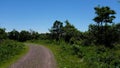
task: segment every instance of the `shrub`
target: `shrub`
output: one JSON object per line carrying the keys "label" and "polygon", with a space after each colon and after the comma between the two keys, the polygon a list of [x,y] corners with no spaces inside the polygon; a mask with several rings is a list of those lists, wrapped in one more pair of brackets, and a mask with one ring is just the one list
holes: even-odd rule
{"label": "shrub", "polygon": [[3,41],[0,45],[0,64],[4,62],[9,59],[18,54],[25,48],[23,44],[13,41],[7,40]]}

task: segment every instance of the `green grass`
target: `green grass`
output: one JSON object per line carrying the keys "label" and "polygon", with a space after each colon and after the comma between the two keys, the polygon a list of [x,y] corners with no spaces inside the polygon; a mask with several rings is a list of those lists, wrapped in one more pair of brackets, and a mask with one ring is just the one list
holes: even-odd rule
{"label": "green grass", "polygon": [[[0,43],[1,49],[5,49],[4,50],[0,50],[0,53],[3,55],[0,55],[1,58],[0,59],[1,60],[0,64],[0,68],[6,68],[10,66],[10,65],[14,63],[24,55],[28,52],[29,49],[28,46],[24,46],[24,44],[17,42],[8,40],[6,41],[1,44]],[[22,46],[22,47],[21,48],[21,46]],[[22,49],[19,49],[20,48]],[[10,50],[11,50],[11,51],[10,52]],[[5,51],[7,52],[4,52]],[[6,56],[7,56],[7,57],[6,58]]]}
{"label": "green grass", "polygon": [[93,45],[89,46],[75,45],[65,44],[67,43],[61,42],[59,43],[54,41],[44,40],[35,40],[30,42],[38,44],[40,44],[45,46],[50,49],[51,49],[55,56],[58,66],[58,68],[120,68],[120,45],[117,45],[113,48],[108,48],[104,46],[100,45],[102,46],[97,46]]}
{"label": "green grass", "polygon": [[73,47],[75,48],[74,51],[76,49],[78,51],[77,55],[80,56],[78,55],[82,55],[82,58],[84,58],[84,61],[79,65],[83,67],[81,68],[120,68],[120,53],[119,55],[120,51],[120,48],[117,47],[117,50],[115,47],[111,48],[107,48],[107,47],[100,45],[102,46],[81,46],[77,45]]}
{"label": "green grass", "polygon": [[53,43],[49,41],[41,41],[43,40],[39,41],[37,40],[33,42],[31,43],[33,43],[42,45],[50,49],[53,53],[57,62],[57,64],[58,68],[79,68],[80,66],[80,62],[81,64],[80,60],[82,60],[75,55],[72,55],[72,50],[69,50],[72,48],[68,46],[70,45],[63,43],[57,45],[57,43]]}

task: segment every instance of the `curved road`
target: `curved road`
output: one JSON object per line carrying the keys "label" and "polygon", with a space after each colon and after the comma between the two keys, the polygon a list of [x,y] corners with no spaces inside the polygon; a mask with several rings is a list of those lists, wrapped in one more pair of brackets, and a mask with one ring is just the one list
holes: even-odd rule
{"label": "curved road", "polygon": [[40,46],[33,44],[28,44],[29,48],[30,48],[28,53],[15,63],[9,67],[12,68],[57,68],[56,65],[56,63],[53,55],[50,50],[44,47],[45,46]]}

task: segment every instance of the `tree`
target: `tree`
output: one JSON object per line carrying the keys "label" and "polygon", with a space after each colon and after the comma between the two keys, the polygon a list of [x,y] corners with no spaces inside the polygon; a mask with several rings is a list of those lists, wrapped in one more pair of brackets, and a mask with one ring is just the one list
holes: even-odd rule
{"label": "tree", "polygon": [[23,42],[31,39],[31,35],[29,31],[22,30],[20,33],[20,36],[19,41]]}
{"label": "tree", "polygon": [[38,39],[39,37],[39,33],[30,29],[31,39]]}
{"label": "tree", "polygon": [[119,23],[115,25],[117,32],[119,32],[120,34],[120,23]]}
{"label": "tree", "polygon": [[[116,14],[116,12],[115,11],[110,9],[108,6],[104,7],[102,7],[98,6],[98,7],[93,8],[95,9],[95,13],[98,15],[93,19],[97,24],[97,29],[95,30],[97,30],[95,34],[97,35],[94,35],[96,38],[97,43],[102,44],[107,46],[111,46],[114,41],[112,38],[115,36],[113,35],[109,32],[113,30],[111,26],[107,24],[109,23],[113,23],[113,21],[115,18],[114,14]],[[90,28],[91,30],[91,27]]]}
{"label": "tree", "polygon": [[47,40],[50,39],[51,41],[51,36],[50,38],[51,34],[49,33],[42,33],[40,34],[39,35],[39,39],[43,40]]}
{"label": "tree", "polygon": [[8,38],[7,37],[7,35],[5,31],[5,28],[0,28],[0,42],[4,39]]}
{"label": "tree", "polygon": [[104,22],[106,26],[107,24],[108,23],[113,23],[113,21],[115,18],[114,14],[116,14],[116,12],[115,11],[110,9],[108,6],[104,7],[102,7],[99,6],[94,8],[95,9],[95,13],[98,15],[93,19],[96,23],[97,22],[98,25],[103,26],[103,24]]}
{"label": "tree", "polygon": [[[98,27],[96,24],[91,24],[89,25],[89,29],[88,32],[85,32],[84,36],[85,36],[87,42],[89,41],[90,43],[89,44],[91,43],[92,44],[93,43],[93,44],[97,44],[98,45],[100,43],[100,40],[102,40],[102,38],[100,36],[98,32],[99,32]],[[99,40],[100,39],[100,40]]]}
{"label": "tree", "polygon": [[14,29],[10,32],[8,32],[8,38],[10,39],[19,41],[19,32],[16,30]]}
{"label": "tree", "polygon": [[56,20],[53,25],[51,29],[49,31],[51,32],[52,38],[56,40],[57,42],[59,40],[62,35],[63,30],[62,32],[63,24],[63,23],[59,21]]}
{"label": "tree", "polygon": [[66,24],[63,28],[64,36],[64,40],[69,43],[73,44],[77,41],[80,40],[81,32],[80,34],[80,30],[79,32],[72,24],[71,25],[67,19],[65,22]]}
{"label": "tree", "polygon": [[117,32],[117,37],[115,38],[118,38],[118,43],[120,43],[120,23],[119,23],[115,25],[115,28]]}

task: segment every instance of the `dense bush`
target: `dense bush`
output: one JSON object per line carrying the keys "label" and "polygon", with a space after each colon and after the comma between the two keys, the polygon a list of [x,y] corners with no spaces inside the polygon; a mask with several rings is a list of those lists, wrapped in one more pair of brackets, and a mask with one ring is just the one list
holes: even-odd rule
{"label": "dense bush", "polygon": [[7,37],[7,33],[5,32],[5,28],[0,28],[0,42],[4,39],[8,38]]}
{"label": "dense bush", "polygon": [[[48,45],[48,48],[49,46],[52,50],[53,48],[53,54],[54,52],[55,56],[57,59],[58,64],[60,68],[65,68],[63,67],[69,68],[73,67],[74,68],[119,68],[120,66],[120,46],[119,44],[114,47],[115,48],[110,48],[106,47],[103,45],[98,46],[94,45],[86,46],[83,45],[69,44],[64,41],[61,40],[61,41],[44,40],[43,40],[33,40],[35,41],[31,41],[35,43],[40,43],[40,45],[42,41],[42,44],[45,43],[44,45]],[[74,59],[73,57],[74,55]]]}
{"label": "dense bush", "polygon": [[32,43],[38,43],[43,45],[46,46],[51,49],[57,61],[57,64],[58,68],[81,68],[79,67],[80,65],[79,59],[80,60],[76,55],[73,55],[73,53],[72,46],[69,44],[68,44],[61,40],[62,41],[57,41],[53,40],[55,41],[49,40],[33,40]]}
{"label": "dense bush", "polygon": [[[116,51],[120,52],[119,51],[119,49],[113,49],[115,48],[109,49],[111,48],[107,48],[104,46],[85,46],[73,45],[74,54],[78,56],[78,57],[83,59],[83,63],[82,61],[81,66],[83,64],[84,67],[88,68],[117,68],[118,67],[119,68],[120,66],[120,53],[119,55]],[[87,64],[87,67],[86,66]]]}
{"label": "dense bush", "polygon": [[[28,40],[38,39],[42,37],[40,36],[43,34],[39,34],[39,33],[32,30],[29,31],[23,30],[19,32],[17,30],[13,29],[13,30],[7,33],[5,32],[7,34],[6,38],[7,37],[12,40],[23,42],[27,41]],[[45,37],[44,36],[44,38],[45,38]]]}
{"label": "dense bush", "polygon": [[8,38],[14,40],[19,40],[20,36],[20,33],[16,30],[15,29],[10,32],[8,32]]}
{"label": "dense bush", "polygon": [[7,40],[6,40],[1,43],[0,44],[0,64],[6,61],[7,60],[8,60],[14,56],[20,53],[21,53],[21,51],[26,47],[24,45],[18,42]]}
{"label": "dense bush", "polygon": [[[96,45],[104,45],[110,47],[114,45],[112,44],[116,44],[114,43],[118,42],[119,38],[119,34],[117,30],[116,25],[112,25],[111,27],[111,25],[105,26],[99,26],[99,27],[96,25],[90,25],[89,28],[89,34],[86,36],[90,36],[87,38],[87,42],[88,40],[95,44]],[[106,29],[107,29],[107,30],[106,31]],[[90,39],[91,40],[89,40],[89,39]]]}

